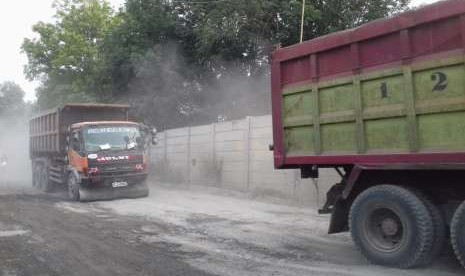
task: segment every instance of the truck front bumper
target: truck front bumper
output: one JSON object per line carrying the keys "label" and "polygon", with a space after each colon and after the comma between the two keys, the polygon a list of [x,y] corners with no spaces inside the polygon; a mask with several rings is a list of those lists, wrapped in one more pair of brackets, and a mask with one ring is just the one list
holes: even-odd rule
{"label": "truck front bumper", "polygon": [[[149,193],[149,189],[146,182],[147,174],[139,174],[137,175],[128,175],[116,177],[109,177],[101,176],[97,178],[92,178],[82,179],[80,187],[80,201],[106,200],[120,198],[129,198],[146,197]],[[127,183],[127,186],[117,187],[113,187],[113,182],[123,182]]]}

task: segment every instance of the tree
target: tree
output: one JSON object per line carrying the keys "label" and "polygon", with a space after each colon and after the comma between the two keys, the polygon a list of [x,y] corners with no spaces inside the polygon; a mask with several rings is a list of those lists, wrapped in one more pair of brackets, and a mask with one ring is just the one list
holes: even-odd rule
{"label": "tree", "polygon": [[[54,24],[37,23],[33,28],[39,35],[38,39],[26,39],[22,45],[30,60],[25,71],[29,79],[41,79],[43,84],[38,91],[39,104],[42,108],[68,101],[110,101],[130,103],[134,108],[134,114],[145,122],[166,128],[208,122],[222,118],[230,119],[268,113],[270,108],[268,85],[270,55],[276,45],[288,46],[299,42],[302,0],[228,0],[222,1],[172,0],[127,0],[123,8],[115,15],[104,0],[62,0],[56,3],[57,13]],[[373,19],[388,16],[406,8],[409,0],[306,0],[303,38],[309,39],[339,30],[354,27]]]}
{"label": "tree", "polygon": [[164,0],[127,0],[124,11],[121,12],[115,17],[118,22],[105,38],[103,42],[102,55],[104,58],[107,71],[111,77],[114,96],[126,92],[130,81],[136,76],[138,64],[143,63],[147,55],[151,55],[156,50],[157,46],[165,44],[169,41],[174,40],[174,25],[175,19],[173,14],[168,5],[164,4]]}
{"label": "tree", "polygon": [[345,1],[333,0],[311,0],[312,4],[321,14],[320,19],[313,24],[312,28],[307,29],[307,38],[311,38],[333,32],[345,29],[352,28],[376,19],[387,17],[404,10],[408,7],[410,0],[349,0]]}
{"label": "tree", "polygon": [[0,84],[0,117],[21,117],[24,113],[26,106],[25,102],[23,100],[25,94],[21,87],[13,82],[7,81]]}
{"label": "tree", "polygon": [[69,101],[105,101],[108,97],[108,79],[101,53],[102,42],[104,38],[116,22],[113,16],[113,11],[108,3],[103,0],[61,0],[53,3],[56,10],[55,23],[47,23],[39,22],[33,26],[33,30],[39,37],[35,39],[25,39],[22,45],[22,49],[26,54],[29,61],[25,68],[25,74],[29,80],[39,80],[43,83],[38,91],[38,100],[40,108],[45,108]]}

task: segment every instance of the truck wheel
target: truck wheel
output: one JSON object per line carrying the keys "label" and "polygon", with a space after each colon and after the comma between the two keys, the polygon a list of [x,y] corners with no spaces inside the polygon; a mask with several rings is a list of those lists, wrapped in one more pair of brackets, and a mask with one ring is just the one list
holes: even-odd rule
{"label": "truck wheel", "polygon": [[40,185],[39,187],[42,191],[47,192],[49,192],[51,189],[51,185],[49,177],[48,167],[44,165],[40,166],[40,176],[39,181]]}
{"label": "truck wheel", "polygon": [[39,165],[35,165],[33,168],[32,175],[32,183],[33,187],[37,187],[38,188],[40,184],[40,169]]}
{"label": "truck wheel", "polygon": [[352,237],[357,248],[365,258],[375,264],[403,268],[409,268],[423,264],[432,251],[434,235],[432,216],[423,202],[412,192],[405,188],[391,185],[380,185],[368,189],[360,194],[355,200],[351,208],[349,218],[349,224]]}
{"label": "truck wheel", "polygon": [[67,183],[68,189],[68,198],[73,201],[80,201],[80,197],[79,184],[74,174],[72,173],[70,173]]}
{"label": "truck wheel", "polygon": [[431,251],[428,257],[426,257],[422,265],[427,265],[431,263],[435,258],[439,256],[443,249],[446,241],[446,232],[447,232],[445,219],[443,214],[439,209],[437,205],[434,204],[430,197],[429,197],[422,192],[418,190],[413,190],[414,193],[420,198],[427,208],[432,218],[433,226],[433,243]]}
{"label": "truck wheel", "polygon": [[141,197],[148,197],[149,195],[149,191],[150,191],[148,186],[147,181],[143,181],[141,184],[143,189],[143,194],[142,192]]}
{"label": "truck wheel", "polygon": [[465,201],[456,210],[452,219],[450,227],[451,229],[451,242],[456,256],[459,261],[464,268],[465,266]]}

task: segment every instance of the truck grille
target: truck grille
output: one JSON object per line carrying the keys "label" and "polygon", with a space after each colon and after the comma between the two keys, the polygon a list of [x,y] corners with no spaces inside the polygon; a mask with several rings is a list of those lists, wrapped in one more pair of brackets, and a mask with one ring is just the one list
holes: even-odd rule
{"label": "truck grille", "polygon": [[129,172],[134,172],[136,171],[135,166],[141,162],[135,161],[129,162],[125,161],[127,162],[119,162],[119,164],[115,162],[114,162],[110,164],[106,164],[97,166],[101,174],[108,175],[119,175],[126,174]]}

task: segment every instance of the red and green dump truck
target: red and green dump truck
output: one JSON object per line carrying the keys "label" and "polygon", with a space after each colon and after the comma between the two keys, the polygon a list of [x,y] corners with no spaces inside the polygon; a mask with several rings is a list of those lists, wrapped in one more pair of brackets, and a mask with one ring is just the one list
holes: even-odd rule
{"label": "red and green dump truck", "polygon": [[272,56],[272,100],[274,165],[278,169],[300,169],[302,178],[317,178],[320,168],[334,168],[342,179],[329,190],[326,204],[319,212],[331,214],[329,233],[350,231],[355,245],[368,260],[376,264],[406,268],[427,264],[438,255],[449,237],[459,261],[465,266],[465,0],[449,0],[430,5],[389,18],[375,21],[353,29],[331,34],[289,47],[277,49]]}
{"label": "red and green dump truck", "polygon": [[45,111],[30,119],[30,156],[32,165],[33,185],[44,191],[50,191],[53,185],[66,185],[69,199],[77,201],[108,199],[119,197],[143,197],[148,195],[149,191],[146,181],[148,173],[148,141],[152,138],[152,143],[156,143],[156,131],[136,122],[129,121],[128,116],[129,106],[114,104],[66,104],[66,105]]}

